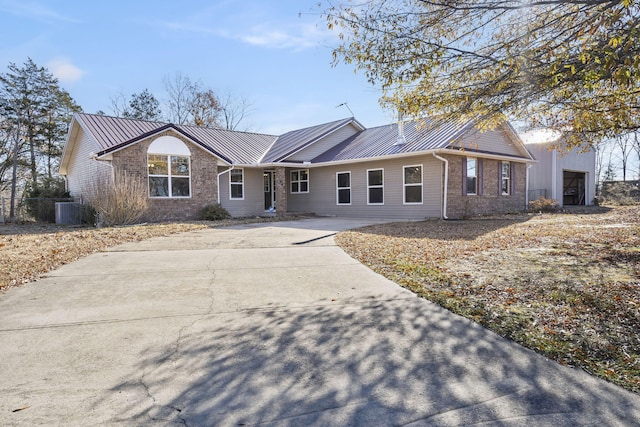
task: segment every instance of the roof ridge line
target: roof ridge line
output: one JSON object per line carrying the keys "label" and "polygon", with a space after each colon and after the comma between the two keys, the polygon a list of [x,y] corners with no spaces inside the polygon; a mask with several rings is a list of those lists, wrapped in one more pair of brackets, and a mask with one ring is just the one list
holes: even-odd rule
{"label": "roof ridge line", "polygon": [[278,135],[268,133],[258,132],[247,131],[233,130],[220,127],[206,126],[202,126],[191,124],[176,124],[176,126],[202,129],[213,130],[227,132],[241,133],[245,134],[258,135],[265,136],[278,137]]}

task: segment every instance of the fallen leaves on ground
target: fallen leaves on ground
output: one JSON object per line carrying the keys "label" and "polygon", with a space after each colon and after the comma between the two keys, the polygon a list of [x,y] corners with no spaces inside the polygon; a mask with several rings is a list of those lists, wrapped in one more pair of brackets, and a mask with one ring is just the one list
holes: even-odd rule
{"label": "fallen leaves on ground", "polygon": [[640,393],[640,231],[640,207],[586,208],[578,213],[521,215],[454,221],[429,221],[377,225],[339,234],[335,239],[350,255],[404,287],[456,313],[469,318],[502,335],[564,364],[577,367]]}

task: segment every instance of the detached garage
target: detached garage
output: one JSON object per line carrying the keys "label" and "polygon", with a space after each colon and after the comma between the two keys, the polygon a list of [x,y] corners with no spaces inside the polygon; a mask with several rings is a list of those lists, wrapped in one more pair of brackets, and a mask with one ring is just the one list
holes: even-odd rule
{"label": "detached garage", "polygon": [[537,130],[529,132],[520,135],[527,149],[538,162],[530,166],[527,193],[527,202],[543,197],[555,200],[560,206],[591,205],[595,198],[596,183],[595,162],[595,152],[592,148],[585,152],[575,149],[568,152],[563,152],[551,147],[559,143],[559,134],[546,130]]}

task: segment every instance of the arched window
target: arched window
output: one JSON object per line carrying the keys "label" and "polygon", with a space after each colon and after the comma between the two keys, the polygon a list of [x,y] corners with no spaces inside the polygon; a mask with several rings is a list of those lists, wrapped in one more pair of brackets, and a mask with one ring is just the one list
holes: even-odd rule
{"label": "arched window", "polygon": [[190,178],[190,152],[185,143],[175,137],[169,136],[162,136],[151,143],[147,151],[148,161],[149,196],[153,198],[187,198],[191,197]]}

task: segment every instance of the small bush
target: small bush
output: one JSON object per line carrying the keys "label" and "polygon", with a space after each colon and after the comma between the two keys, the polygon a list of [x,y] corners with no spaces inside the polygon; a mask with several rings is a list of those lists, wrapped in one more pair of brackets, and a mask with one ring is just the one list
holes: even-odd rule
{"label": "small bush", "polygon": [[112,178],[106,175],[101,176],[92,185],[89,203],[97,214],[99,226],[131,225],[139,222],[148,210],[148,188],[145,180],[129,173],[124,170],[116,169]]}
{"label": "small bush", "polygon": [[82,216],[81,218],[82,224],[93,226],[95,226],[98,220],[98,214],[94,207],[88,204],[82,206]]}
{"label": "small bush", "polygon": [[536,200],[530,201],[529,204],[529,212],[555,212],[559,210],[559,206],[557,202],[553,199],[549,199],[544,197],[541,197]]}
{"label": "small bush", "polygon": [[200,219],[212,221],[228,219],[232,217],[231,216],[228,211],[219,204],[215,204],[213,205],[208,205],[201,209],[199,215]]}

